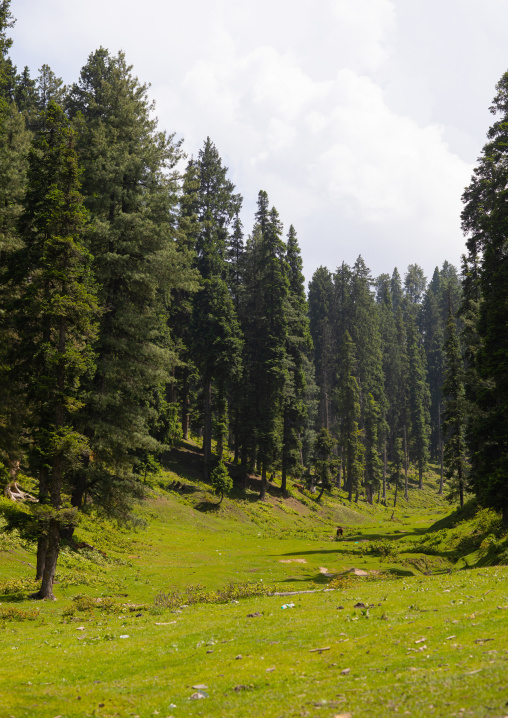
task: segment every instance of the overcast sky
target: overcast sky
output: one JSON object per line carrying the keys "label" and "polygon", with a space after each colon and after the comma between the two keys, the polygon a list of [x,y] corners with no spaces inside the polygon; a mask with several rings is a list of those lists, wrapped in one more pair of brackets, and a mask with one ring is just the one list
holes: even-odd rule
{"label": "overcast sky", "polygon": [[299,236],[307,279],[321,263],[333,271],[343,260],[351,264],[361,253],[374,275],[417,262],[429,274],[446,259],[458,266],[465,242],[460,229],[461,193],[468,183],[492,118],[488,110],[499,78],[508,68],[508,2],[502,0],[185,0],[12,0],[11,9],[16,18],[11,55],[19,70],[27,64],[34,75],[45,62],[67,83],[75,81],[88,55],[101,45],[113,52],[123,49],[140,80],[150,83],[161,127],[182,136],[187,153],[196,153],[209,134],[245,201],[243,218],[246,231],[250,231],[258,190],[265,189],[287,228],[293,222]]}

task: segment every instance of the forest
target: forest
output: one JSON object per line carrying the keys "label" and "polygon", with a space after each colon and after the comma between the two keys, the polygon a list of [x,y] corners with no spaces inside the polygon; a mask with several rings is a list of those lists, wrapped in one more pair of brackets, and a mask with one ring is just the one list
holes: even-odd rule
{"label": "forest", "polygon": [[122,52],[92,51],[75,82],[66,87],[46,64],[33,79],[29,68],[16,69],[9,56],[10,1],[4,0],[0,11],[0,483],[13,486],[20,471],[37,478],[38,499],[23,516],[23,529],[37,539],[37,578],[42,581],[39,598],[51,598],[61,540],[71,539],[78,513],[93,509],[125,523],[144,493],[143,479],[181,439],[192,437],[202,445],[202,477],[223,494],[235,483],[246,487],[250,475],[261,476],[260,500],[264,499],[269,481],[279,483],[283,495],[289,476],[323,493],[339,485],[352,501],[387,502],[387,485],[395,487],[401,501],[408,498],[410,469],[418,475],[420,488],[430,460],[441,468],[439,492],[463,506],[465,495],[474,494],[482,506],[499,510],[508,525],[508,317],[507,210],[508,74],[500,80],[492,111],[497,117],[464,197],[462,224],[467,244],[460,270],[446,261],[428,280],[417,264],[374,277],[360,254],[353,266],[319,267],[306,288],[296,228],[284,224],[264,189],[259,191],[252,226],[242,226],[242,200],[211,138],[206,138],[196,157],[185,157],[183,143],[157,125],[147,87],[138,81]]}

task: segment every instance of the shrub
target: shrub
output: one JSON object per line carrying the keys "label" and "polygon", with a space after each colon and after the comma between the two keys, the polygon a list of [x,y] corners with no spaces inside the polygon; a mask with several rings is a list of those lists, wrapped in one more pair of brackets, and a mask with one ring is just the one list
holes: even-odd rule
{"label": "shrub", "polygon": [[203,585],[190,586],[183,590],[179,589],[171,589],[166,593],[160,591],[156,596],[154,600],[155,606],[173,609],[183,605],[189,605],[199,603],[207,603],[218,604],[253,596],[264,595],[274,592],[275,588],[261,583],[249,583],[235,584],[231,583],[224,587],[215,591],[207,591]]}
{"label": "shrub", "polygon": [[387,539],[381,539],[383,540],[374,541],[368,546],[367,552],[375,556],[380,556],[383,560],[387,558],[396,559],[399,553],[399,548],[397,544]]}
{"label": "shrub", "polygon": [[214,489],[217,494],[220,494],[219,505],[222,501],[225,493],[227,493],[232,489],[233,483],[232,479],[226,466],[221,460],[215,469],[211,472],[211,482]]}

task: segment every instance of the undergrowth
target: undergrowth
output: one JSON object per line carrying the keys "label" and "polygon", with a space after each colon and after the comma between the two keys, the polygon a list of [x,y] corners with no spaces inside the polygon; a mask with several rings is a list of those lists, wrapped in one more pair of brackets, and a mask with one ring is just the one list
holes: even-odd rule
{"label": "undergrowth", "polygon": [[205,587],[201,585],[189,586],[185,589],[171,589],[167,592],[160,591],[156,596],[154,600],[154,606],[163,608],[174,609],[184,605],[189,605],[199,603],[208,603],[212,604],[227,603],[231,601],[254,596],[262,596],[276,591],[275,587],[259,583],[230,583],[223,588],[212,591],[207,591]]}

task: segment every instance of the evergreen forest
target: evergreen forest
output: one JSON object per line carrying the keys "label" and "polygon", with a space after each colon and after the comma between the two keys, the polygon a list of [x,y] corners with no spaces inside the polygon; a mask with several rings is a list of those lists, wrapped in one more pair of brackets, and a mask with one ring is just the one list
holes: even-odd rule
{"label": "evergreen forest", "polygon": [[15,67],[10,58],[12,17],[9,0],[0,5],[0,484],[14,492],[19,473],[36,479],[38,494],[26,511],[9,514],[6,520],[37,542],[36,579],[41,581],[38,598],[51,598],[61,543],[72,539],[78,515],[91,510],[123,524],[137,520],[132,510],[145,496],[145,479],[182,440],[192,439],[200,446],[202,478],[222,497],[234,487],[244,491],[257,476],[260,502],[274,483],[285,497],[289,478],[321,497],[339,486],[351,503],[388,504],[387,488],[395,489],[393,507],[420,490],[430,461],[441,475],[436,491],[461,507],[472,494],[481,506],[497,510],[508,527],[508,210],[508,73],[499,80],[492,109],[495,120],[463,200],[462,226],[467,241],[461,267],[445,262],[428,278],[417,263],[373,277],[361,253],[352,266],[319,267],[306,286],[296,227],[280,215],[265,191],[260,189],[251,225],[242,225],[242,197],[211,138],[206,138],[196,156],[188,157],[176,135],[159,128],[147,87],[138,80],[123,53],[113,54],[102,47],[90,54],[75,82],[67,87],[46,64],[36,73]]}

